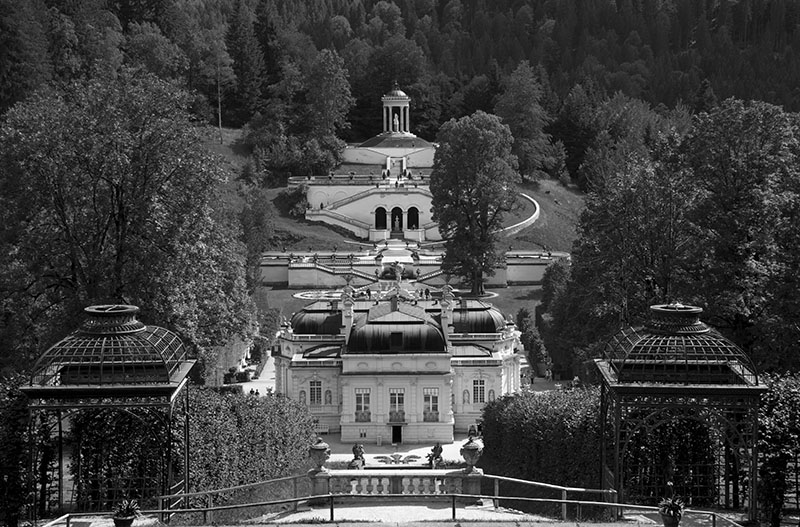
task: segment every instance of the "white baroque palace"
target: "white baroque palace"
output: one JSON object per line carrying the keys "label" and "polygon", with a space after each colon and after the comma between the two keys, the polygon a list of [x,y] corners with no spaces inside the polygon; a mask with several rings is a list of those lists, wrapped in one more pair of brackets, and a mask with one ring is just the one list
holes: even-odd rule
{"label": "white baroque palace", "polygon": [[452,442],[454,432],[465,432],[478,424],[483,406],[496,398],[520,389],[522,375],[526,375],[527,365],[517,328],[490,304],[483,301],[455,297],[449,284],[436,291],[404,289],[405,282],[397,280],[376,291],[366,289],[358,291],[347,284],[340,295],[310,304],[284,324],[273,352],[276,372],[276,391],[306,404],[316,419],[319,432],[340,432],[344,442],[409,443]]}

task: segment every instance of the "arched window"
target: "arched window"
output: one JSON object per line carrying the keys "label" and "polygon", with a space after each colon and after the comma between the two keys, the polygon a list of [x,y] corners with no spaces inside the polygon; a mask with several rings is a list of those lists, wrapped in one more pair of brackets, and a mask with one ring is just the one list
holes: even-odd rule
{"label": "arched window", "polygon": [[387,229],[387,214],[386,209],[382,207],[378,207],[375,212],[375,230],[383,230]]}
{"label": "arched window", "polygon": [[407,224],[409,229],[419,229],[419,213],[417,207],[410,207],[408,211]]}

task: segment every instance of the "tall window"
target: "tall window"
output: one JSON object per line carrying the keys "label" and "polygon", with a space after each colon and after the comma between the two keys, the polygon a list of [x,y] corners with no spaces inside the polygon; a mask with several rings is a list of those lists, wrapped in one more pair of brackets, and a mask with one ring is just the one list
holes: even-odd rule
{"label": "tall window", "polygon": [[438,399],[439,397],[439,388],[423,388],[423,422],[439,422],[439,416],[438,409],[439,403]]}
{"label": "tall window", "polygon": [[370,409],[370,388],[355,388],[355,395],[356,398],[355,403],[355,408],[357,412],[368,412]]}
{"label": "tall window", "polygon": [[322,405],[322,381],[310,381],[309,394],[309,401],[310,405]]}
{"label": "tall window", "polygon": [[477,380],[473,380],[473,403],[477,404],[485,402],[485,382],[482,378]]}
{"label": "tall window", "polygon": [[390,412],[404,411],[404,388],[391,388],[389,393],[390,397]]}
{"label": "tall window", "polygon": [[424,412],[438,412],[439,398],[439,388],[423,388],[423,396]]}

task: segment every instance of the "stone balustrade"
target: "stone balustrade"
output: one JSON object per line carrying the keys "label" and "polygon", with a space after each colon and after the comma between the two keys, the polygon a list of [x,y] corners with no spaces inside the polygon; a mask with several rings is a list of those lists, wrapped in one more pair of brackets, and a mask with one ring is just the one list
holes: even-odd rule
{"label": "stone balustrade", "polygon": [[314,471],[309,474],[312,485],[312,494],[318,496],[327,494],[357,496],[397,495],[414,496],[430,496],[456,494],[468,494],[479,495],[482,475],[479,471],[467,472],[463,470],[432,469],[397,467],[398,468],[352,470],[336,470]]}
{"label": "stone balustrade", "polygon": [[[338,495],[361,496],[430,496],[459,494],[480,495],[483,472],[475,467],[482,453],[483,447],[482,443],[470,437],[460,451],[468,467],[460,470],[438,469],[427,469],[420,467],[369,468],[358,470],[327,469],[324,465],[330,456],[330,446],[320,438],[309,449],[309,455],[316,467],[307,473],[311,481],[312,496]],[[309,503],[316,504],[321,498],[312,498]]]}

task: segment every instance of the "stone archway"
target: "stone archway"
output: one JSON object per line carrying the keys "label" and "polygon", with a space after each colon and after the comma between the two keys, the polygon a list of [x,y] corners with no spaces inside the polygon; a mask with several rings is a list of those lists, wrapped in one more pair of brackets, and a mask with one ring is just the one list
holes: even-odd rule
{"label": "stone archway", "polygon": [[375,230],[383,230],[387,229],[387,210],[383,207],[378,207],[375,212]]}
{"label": "stone archway", "polygon": [[409,207],[407,215],[407,223],[408,229],[419,229],[419,213],[417,207]]}
{"label": "stone archway", "polygon": [[391,212],[391,227],[392,233],[402,233],[404,229],[403,220],[403,210],[399,207],[394,207]]}

